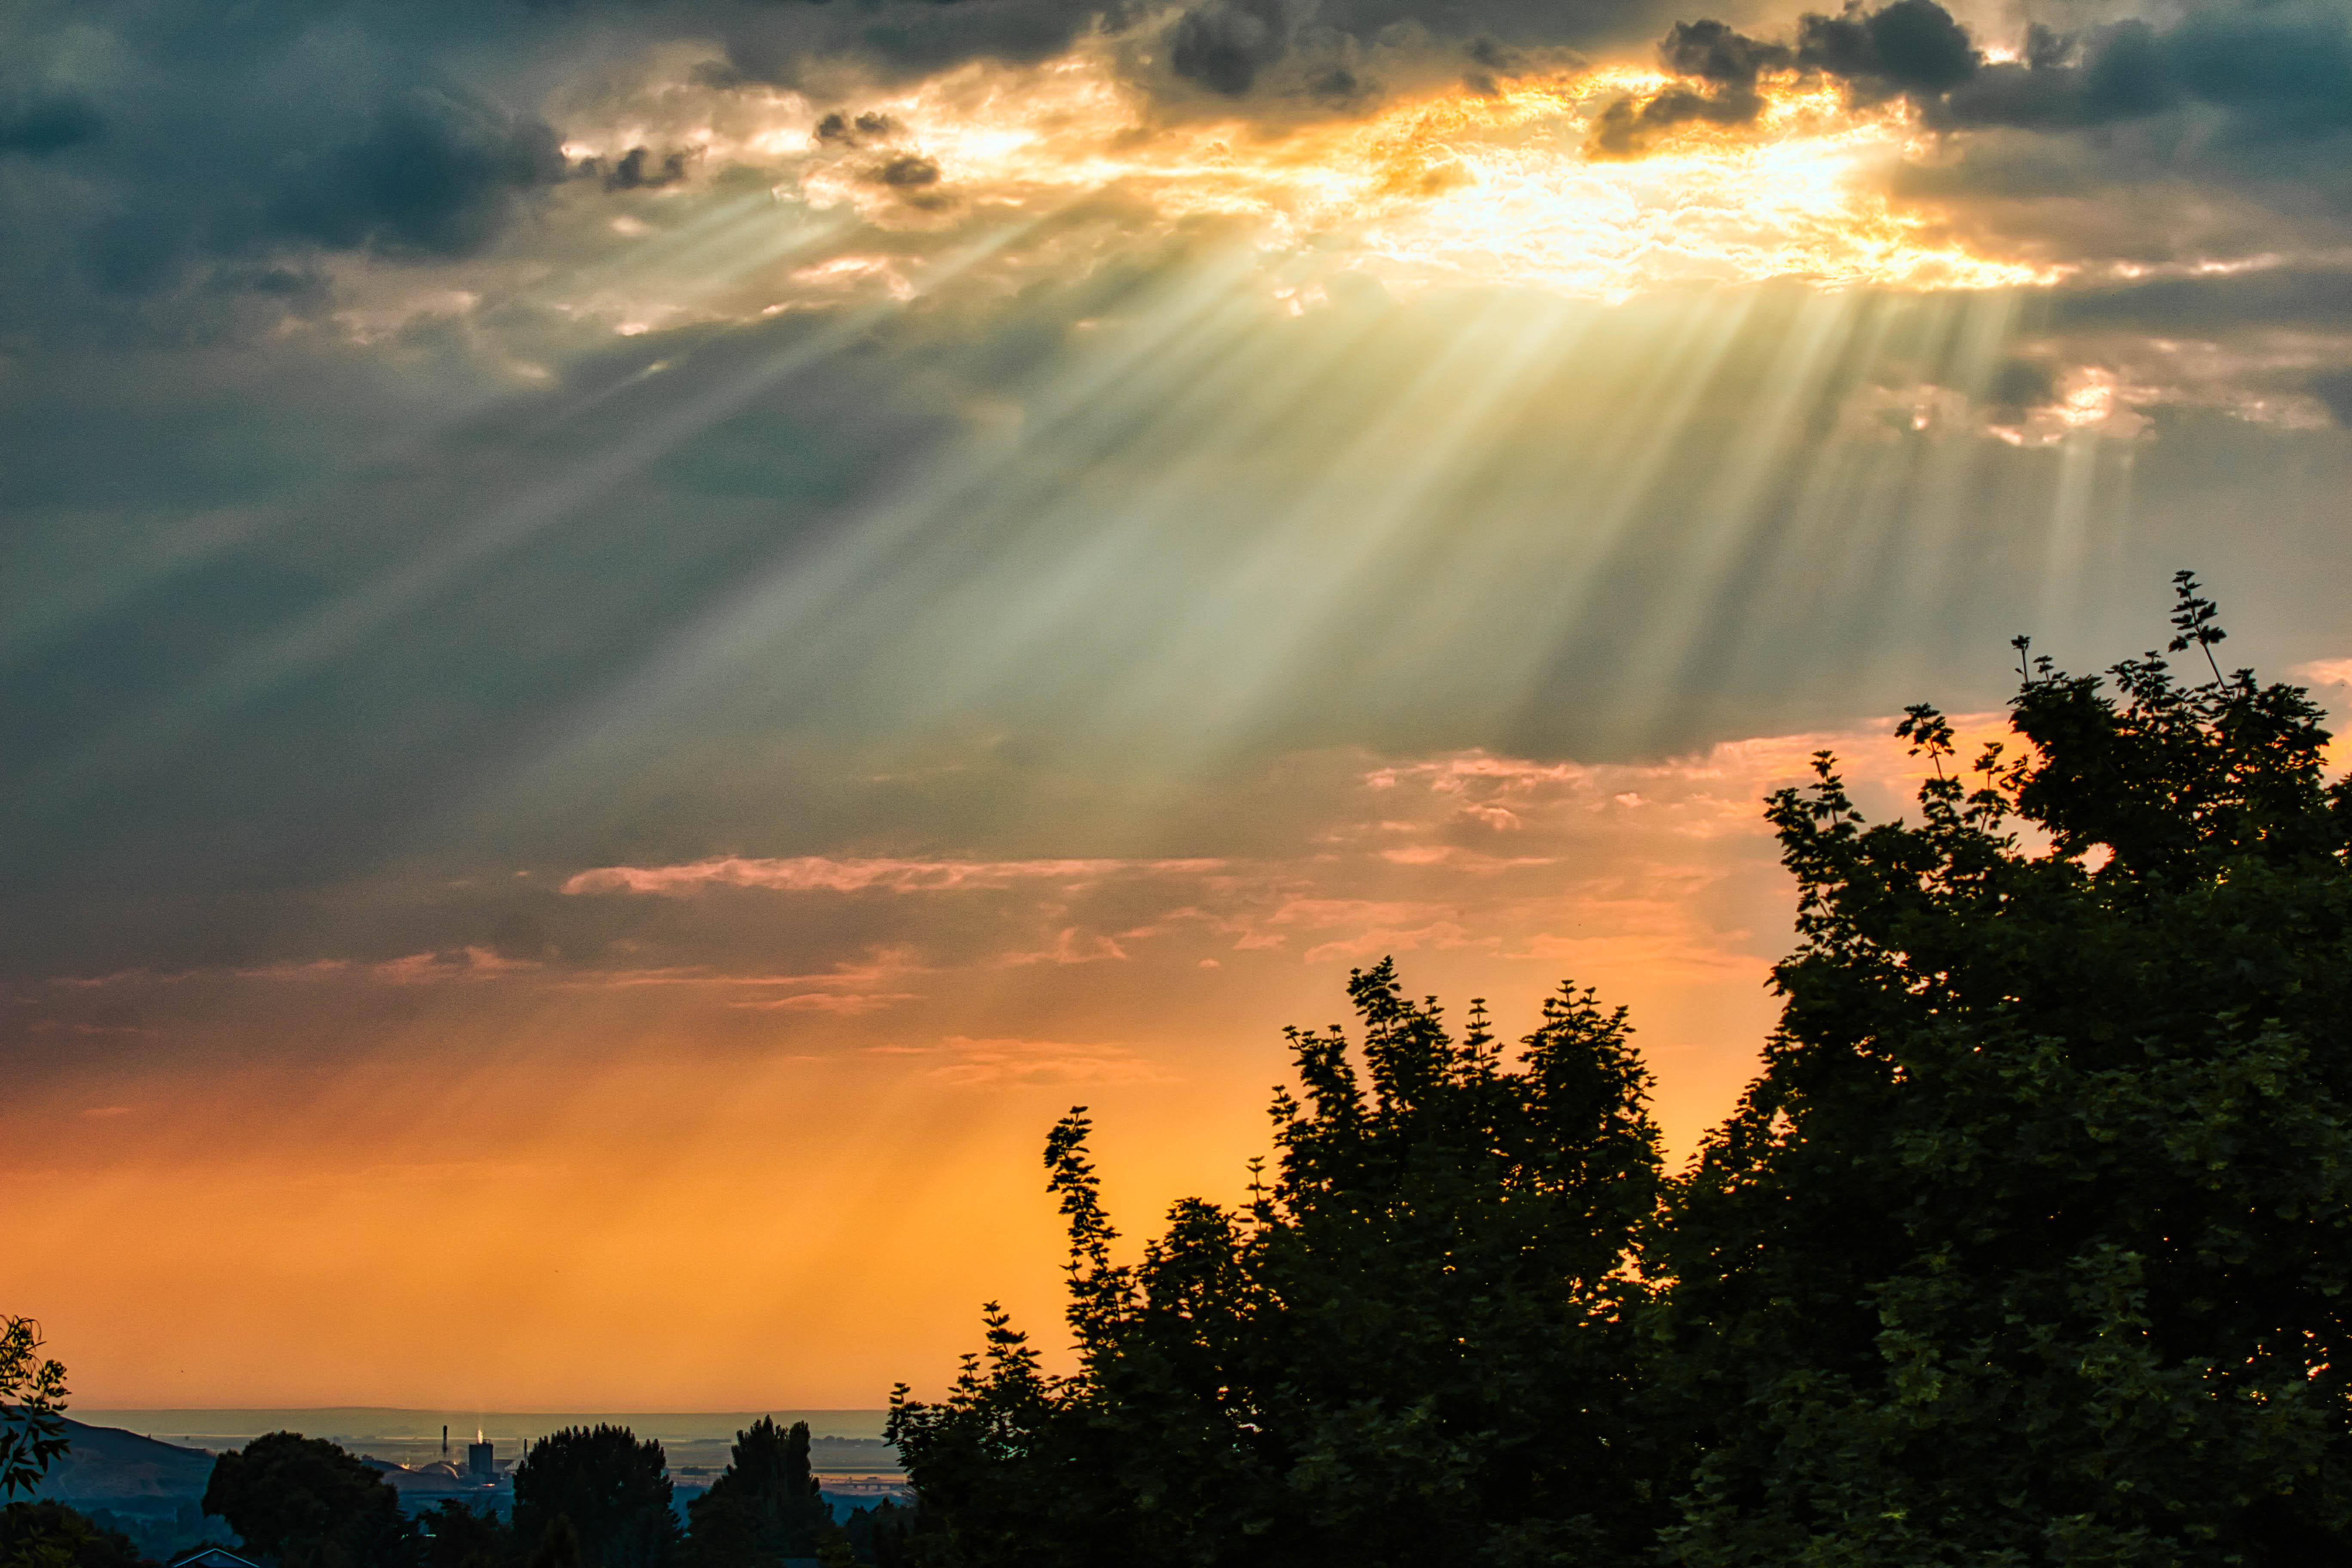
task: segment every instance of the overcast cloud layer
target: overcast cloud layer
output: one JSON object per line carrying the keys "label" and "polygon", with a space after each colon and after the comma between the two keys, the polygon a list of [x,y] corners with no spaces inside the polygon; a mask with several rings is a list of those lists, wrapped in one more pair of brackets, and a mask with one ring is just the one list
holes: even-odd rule
{"label": "overcast cloud layer", "polygon": [[[1621,755],[1848,720],[1934,688],[1973,702],[1999,688],[1987,650],[2022,627],[2092,659],[2137,642],[2166,572],[2190,561],[2223,586],[2250,649],[2292,663],[2337,653],[2344,420],[2352,416],[2351,8],[2320,2],[1953,16],[1927,0],[1829,15],[1217,0],[1164,12],[1006,0],[938,5],[174,5],[15,6],[0,27],[0,376],[8,698],[8,963],[27,974],[289,955],[329,889],[389,864],[517,856],[550,872],[662,854],[1189,852],[1137,826],[1141,803],[1297,746]],[[2040,271],[2042,286],[1979,292],[1771,286],[1593,302],[1474,285],[1399,292],[1343,226],[1270,235],[1239,205],[1181,205],[1134,171],[1039,183],[970,150],[1023,100],[1129,153],[1209,133],[1269,159],[1431,93],[1467,101],[1615,63],[1647,70],[1559,121],[1597,169],[1762,134],[1777,93],[1827,90],[1858,125],[1894,116],[1908,140],[1860,175],[1928,241]],[[863,802],[833,772],[976,736],[1088,776],[1096,805],[1045,833],[1004,791]]]}

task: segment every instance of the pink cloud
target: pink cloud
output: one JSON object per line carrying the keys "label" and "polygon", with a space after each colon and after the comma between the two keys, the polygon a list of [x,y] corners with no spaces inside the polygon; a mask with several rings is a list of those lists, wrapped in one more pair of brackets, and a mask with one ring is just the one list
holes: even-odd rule
{"label": "pink cloud", "polygon": [[420,952],[365,966],[370,977],[394,984],[432,984],[454,980],[479,980],[538,970],[543,966],[535,961],[509,959],[488,949],[469,946],[459,949]]}
{"label": "pink cloud", "polygon": [[930,1069],[929,1076],[948,1082],[972,1087],[1173,1081],[1174,1076],[1126,1047],[1108,1043],[1080,1043],[1018,1038],[975,1038],[953,1035],[944,1039],[938,1051],[954,1058]]}
{"label": "pink cloud", "polygon": [[862,993],[817,991],[798,993],[779,997],[734,1001],[730,1006],[749,1010],[816,1012],[850,1017],[882,1009],[902,1002],[919,999],[921,993],[907,992]]}
{"label": "pink cloud", "polygon": [[1013,966],[1046,963],[1067,965],[1104,961],[1127,961],[1129,954],[1113,937],[1097,934],[1081,934],[1075,926],[1066,926],[1058,931],[1052,945],[1042,951],[1017,952],[1005,955],[1001,962]]}
{"label": "pink cloud", "polygon": [[1368,960],[1389,954],[1431,949],[1449,949],[1474,946],[1492,946],[1500,939],[1494,937],[1475,938],[1459,923],[1442,920],[1419,928],[1380,927],[1319,944],[1305,952],[1303,962],[1315,964],[1334,959]]}
{"label": "pink cloud", "polygon": [[786,892],[854,892],[872,889],[908,893],[1001,889],[1028,882],[1087,883],[1124,875],[1201,874],[1219,869],[1224,863],[1215,859],[1171,859],[1065,858],[990,861],[944,859],[723,857],[667,866],[597,868],[577,873],[563,883],[562,892],[572,895],[615,892],[673,897],[694,897],[712,888],[730,887]]}
{"label": "pink cloud", "polygon": [[2294,672],[2297,677],[2315,685],[2352,687],[2352,658],[2311,661],[2296,667]]}

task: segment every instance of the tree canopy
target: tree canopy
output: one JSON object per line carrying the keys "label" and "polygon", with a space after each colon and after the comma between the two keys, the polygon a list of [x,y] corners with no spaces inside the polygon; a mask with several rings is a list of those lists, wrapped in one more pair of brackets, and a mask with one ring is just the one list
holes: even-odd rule
{"label": "tree canopy", "polygon": [[411,1553],[412,1531],[401,1512],[396,1494],[378,1472],[331,1442],[282,1431],[256,1437],[242,1449],[218,1455],[201,1504],[204,1512],[227,1521],[250,1551],[282,1568],[403,1568]]}
{"label": "tree canopy", "polygon": [[1757,1079],[1687,1172],[1664,1178],[1624,1016],[1569,988],[1515,1054],[1501,1050],[1475,1008],[1459,1039],[1382,964],[1350,983],[1361,1034],[1290,1034],[1300,1092],[1275,1100],[1276,1169],[1238,1212],[1188,1199],[1132,1264],[1118,1262],[1079,1108],[1047,1140],[1048,1184],[1068,1222],[1073,1374],[1055,1377],[1001,1311],[945,1401],[894,1400],[891,1428],[919,1490],[927,1561],[943,1564],[1512,1564],[2103,1565],[2308,1564],[2352,1554],[2352,788],[2326,780],[2321,714],[2301,689],[2221,670],[2216,610],[2183,573],[2169,651],[2123,660],[2101,678],[2061,673],[2022,642],[2010,739],[1962,764],[1948,721],[1923,704],[1897,727],[1926,771],[1916,820],[1866,824],[1830,755],[1765,810],[1796,883],[1798,947],[1773,973],[1784,1007]]}
{"label": "tree canopy", "polygon": [[55,1359],[39,1356],[44,1342],[38,1324],[31,1319],[0,1313],[0,1501],[37,1489],[50,1462],[68,1449],[62,1414],[68,1391],[64,1366]]}
{"label": "tree canopy", "polygon": [[129,1537],[58,1501],[12,1502],[0,1511],[0,1563],[8,1568],[140,1568],[143,1559]]}
{"label": "tree canopy", "polygon": [[467,1500],[445,1500],[418,1516],[420,1568],[504,1568],[516,1551],[511,1526],[493,1512],[473,1507]]}
{"label": "tree canopy", "polygon": [[985,1367],[971,1362],[945,1403],[894,1402],[892,1430],[929,1509],[952,1522],[958,1551],[975,1563],[1273,1563],[1325,1562],[1602,1560],[1634,1550],[1654,1528],[1658,1508],[1633,1405],[1633,1309],[1646,1294],[1631,1263],[1657,1196],[1659,1152],[1623,1016],[1571,989],[1555,997],[1512,1063],[1475,1010],[1457,1039],[1433,1003],[1410,1000],[1385,963],[1350,984],[1362,1027],[1360,1072],[1341,1031],[1290,1033],[1304,1100],[1282,1092],[1272,1108],[1279,1163],[1240,1213],[1196,1199],[1179,1204],[1138,1265],[1115,1265],[1081,1108],[1054,1130],[1046,1159],[1071,1233],[1071,1323],[1083,1363],[1074,1378],[1046,1378],[1023,1336],[992,1311]]}
{"label": "tree canopy", "polygon": [[832,1528],[832,1517],[810,1465],[810,1429],[804,1421],[781,1429],[772,1417],[764,1416],[738,1433],[728,1465],[707,1491],[688,1503],[693,1560],[698,1568],[770,1568],[782,1558],[814,1558]]}
{"label": "tree canopy", "polygon": [[558,1519],[567,1520],[577,1534],[579,1555],[586,1568],[663,1568],[672,1555],[678,1535],[663,1446],[654,1439],[639,1440],[627,1427],[603,1425],[565,1428],[533,1442],[514,1471],[513,1530],[520,1547],[534,1552]]}
{"label": "tree canopy", "polygon": [[1660,1369],[1687,1409],[1699,1453],[1670,1554],[1684,1563],[2307,1563],[2352,1545],[2347,1310],[2352,1310],[2352,795],[2324,781],[2321,715],[2299,689],[2221,671],[2212,609],[2184,575],[2172,652],[2196,647],[2208,679],[2182,682],[2156,652],[2115,666],[2108,682],[2026,664],[2011,714],[2020,756],[1995,746],[1962,770],[1939,714],[1914,708],[1900,731],[1932,767],[1917,826],[1864,824],[1827,756],[1811,788],[1775,795],[1769,810],[1799,888],[1800,947],[1775,973],[1787,1006],[1761,1077],[1673,1195],[1666,1256],[1673,1349]]}

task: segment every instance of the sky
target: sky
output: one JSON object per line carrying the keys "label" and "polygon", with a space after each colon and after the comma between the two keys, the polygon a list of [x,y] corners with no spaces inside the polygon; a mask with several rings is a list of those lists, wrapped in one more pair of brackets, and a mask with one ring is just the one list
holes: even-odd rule
{"label": "sky", "polygon": [[1393,954],[1407,986],[1523,1034],[1562,983],[1629,1006],[1677,1158],[1727,1110],[1758,1060],[1792,905],[1759,803],[1834,750],[1874,816],[1898,814],[1918,774],[1888,717],[1927,700],[1992,734],[2015,677],[2011,636],[2079,670],[2159,644],[2173,570],[2202,574],[2242,664],[2352,700],[2352,0],[1895,0],[1833,12],[1676,0],[26,0],[0,10],[0,1213],[6,1310],[39,1318],[85,1408],[388,1405],[482,1410],[870,1408],[898,1381],[938,1394],[997,1300],[1058,1356],[1058,1241],[1038,1153],[1056,1115],[1089,1105],[1109,1204],[1133,1244],[1180,1195],[1235,1196],[1288,1064],[1281,1028],[1340,1021],[1349,970]]}

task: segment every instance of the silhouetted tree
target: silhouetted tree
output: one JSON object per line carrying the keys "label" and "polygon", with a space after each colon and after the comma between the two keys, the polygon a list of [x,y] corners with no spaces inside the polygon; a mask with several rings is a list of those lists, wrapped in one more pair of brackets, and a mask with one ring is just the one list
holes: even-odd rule
{"label": "silhouetted tree", "polygon": [[1622,1014],[1565,988],[1512,1061],[1475,1009],[1463,1039],[1449,1034],[1434,1004],[1407,999],[1385,962],[1349,984],[1363,1026],[1360,1075],[1341,1032],[1290,1034],[1306,1102],[1281,1093],[1273,1106],[1279,1170],[1239,1213],[1195,1199],[1179,1203],[1138,1266],[1114,1265],[1080,1107],[1053,1131],[1045,1158],[1071,1233],[1069,1316],[1082,1363],[1069,1379],[1045,1376],[1023,1336],[992,1308],[984,1366],[975,1357],[941,1405],[894,1398],[890,1426],[938,1537],[918,1539],[934,1560],[985,1565],[1247,1565],[1633,1561],[1663,1516],[1634,1405],[1633,1314],[1646,1294],[1633,1263],[1658,1193],[1658,1145]]}
{"label": "silhouetted tree", "polygon": [[422,1568],[507,1568],[518,1555],[514,1532],[508,1523],[493,1513],[474,1509],[462,1500],[446,1500],[418,1516]]}
{"label": "silhouetted tree", "polygon": [[547,1522],[530,1556],[528,1568],[582,1568],[583,1553],[579,1534],[567,1515],[559,1513]]}
{"label": "silhouetted tree", "polygon": [[65,1367],[56,1360],[38,1357],[43,1342],[38,1324],[31,1319],[0,1313],[0,1500],[32,1491],[38,1485],[51,1461],[68,1449],[62,1413],[67,1394]]}
{"label": "silhouetted tree", "polygon": [[780,1558],[814,1558],[833,1522],[810,1465],[810,1430],[803,1421],[783,1430],[764,1415],[736,1436],[729,1464],[706,1492],[688,1503],[692,1556],[698,1568],[771,1568]]}
{"label": "silhouetted tree", "polygon": [[130,1538],[58,1501],[14,1502],[0,1510],[0,1563],[8,1568],[142,1568],[143,1559]]}
{"label": "silhouetted tree", "polygon": [[395,1492],[378,1472],[331,1442],[282,1431],[256,1437],[242,1449],[218,1456],[202,1500],[203,1512],[225,1519],[251,1551],[285,1568],[404,1568],[413,1559],[414,1536],[400,1510]]}
{"label": "silhouetted tree", "polygon": [[912,1541],[916,1529],[914,1510],[885,1498],[870,1508],[854,1509],[843,1524],[843,1531],[856,1561],[880,1568],[913,1568]]}
{"label": "silhouetted tree", "polygon": [[2324,783],[2319,714],[2300,689],[2221,672],[2212,608],[2184,573],[2172,652],[2197,648],[2210,678],[2183,684],[2156,652],[2113,668],[2112,683],[2027,665],[2012,714],[2023,757],[1993,749],[1963,771],[1943,717],[1917,707],[1899,730],[1934,764],[1918,824],[1864,825],[1826,754],[1811,788],[1776,795],[1769,812],[1799,888],[1801,949],[1775,971],[1787,1006],[1762,1073],[1677,1197],[1671,1228],[1667,1373],[1697,1468],[1667,1556],[1682,1564],[2307,1564],[2352,1559],[2352,791]]}
{"label": "silhouetted tree", "polygon": [[2221,672],[2216,610],[2183,573],[2170,648],[2206,666],[2185,681],[2154,651],[2096,678],[2062,675],[2021,642],[2015,758],[1997,745],[1963,769],[1944,716],[1921,705],[1897,729],[1930,766],[1917,824],[1865,825],[1825,753],[1812,787],[1777,794],[1767,811],[1798,884],[1800,949],[1774,971],[1786,1006],[1760,1076],[1661,1208],[1641,1072],[1618,1017],[1568,992],[1511,1067],[1476,1018],[1459,1045],[1381,968],[1355,977],[1369,1097],[1339,1036],[1292,1036],[1307,1104],[1277,1100],[1278,1176],[1241,1213],[1180,1203],[1138,1266],[1117,1266],[1078,1112],[1054,1130],[1046,1160],[1068,1224],[1076,1374],[1055,1378],[1000,1311],[945,1403],[895,1398],[891,1424],[922,1500],[915,1557],[926,1565],[1675,1563],[1686,1568],[2285,1568],[2352,1561],[2352,782],[2326,783],[2320,714],[2301,689]]}
{"label": "silhouetted tree", "polygon": [[627,1427],[601,1426],[562,1429],[531,1444],[514,1473],[513,1526],[519,1541],[539,1542],[558,1516],[567,1517],[577,1533],[579,1552],[587,1568],[663,1568],[678,1539],[664,1450],[657,1440],[638,1440]]}

